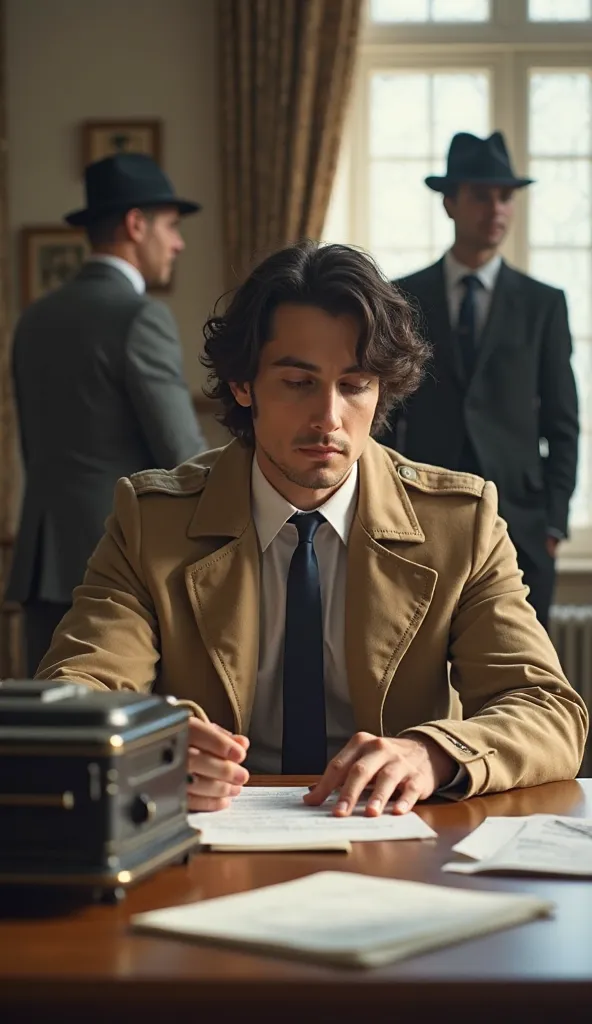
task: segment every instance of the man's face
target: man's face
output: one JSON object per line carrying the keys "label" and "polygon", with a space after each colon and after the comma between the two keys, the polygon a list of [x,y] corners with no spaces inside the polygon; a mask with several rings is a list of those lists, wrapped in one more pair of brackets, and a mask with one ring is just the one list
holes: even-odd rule
{"label": "man's face", "polygon": [[514,188],[470,183],[462,183],[455,198],[445,197],[444,204],[446,211],[455,224],[456,240],[475,249],[489,249],[498,248],[503,241],[511,225],[514,207]]}
{"label": "man's face", "polygon": [[143,223],[136,244],[139,268],[148,286],[164,286],[170,281],[175,259],[184,248],[184,242],[180,233],[180,218],[177,210],[173,208],[167,208],[155,211],[151,216],[140,215]]}
{"label": "man's face", "polygon": [[345,479],[364,448],[370,432],[379,394],[378,378],[358,367],[356,351],[359,337],[359,325],[355,317],[348,315],[333,316],[316,307],[286,304],[277,308],[273,316],[269,340],[261,350],[259,368],[253,385],[230,385],[239,404],[252,408],[258,462],[273,486],[299,509],[313,508],[324,501]]}

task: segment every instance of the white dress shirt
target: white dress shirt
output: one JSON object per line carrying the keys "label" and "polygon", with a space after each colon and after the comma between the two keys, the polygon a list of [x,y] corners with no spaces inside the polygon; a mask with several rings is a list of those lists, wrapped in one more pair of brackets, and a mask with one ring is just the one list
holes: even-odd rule
{"label": "white dress shirt", "polygon": [[108,254],[93,254],[86,262],[97,262],[106,264],[116,269],[125,275],[132,284],[138,294],[143,294],[146,290],[146,286],[144,278],[138,269],[127,261],[119,257]]}
{"label": "white dress shirt", "polygon": [[460,307],[467,287],[461,282],[465,276],[470,275],[477,277],[483,286],[475,290],[476,333],[478,338],[486,323],[490,308],[494,289],[502,262],[502,256],[497,254],[479,268],[473,269],[465,266],[458,261],[450,250],[444,255],[444,270],[446,293],[451,326],[454,330],[458,323]]}
{"label": "white dress shirt", "polygon": [[[245,765],[250,772],[257,774],[280,774],[283,725],[283,655],[287,582],[291,559],[298,542],[298,531],[287,520],[299,510],[280,495],[266,479],[254,457],[252,466],[251,487],[253,517],[261,551],[260,628],[257,682],[249,731],[250,746]],[[345,599],[347,568],[347,544],[357,502],[358,467],[356,462],[345,482],[318,510],[328,521],[318,527],[313,541],[319,568],[323,616],[324,672],[328,760],[336,755],[355,733],[356,727],[348,689],[345,655]],[[444,793],[460,784],[466,778],[466,769],[461,765],[453,780],[436,792]]]}
{"label": "white dress shirt", "polygon": [[[287,521],[298,510],[278,493],[265,478],[255,456],[252,469],[252,500],[253,516],[261,551],[260,637],[257,682],[249,732],[250,746],[246,767],[257,773],[280,774],[283,722],[283,655],[287,580],[291,559],[298,542],[297,529]],[[346,481],[318,510],[328,520],[317,529],[314,543],[319,569],[323,615],[325,696],[328,758],[334,756],[352,736],[356,730],[348,689],[345,659],[345,598],[347,563],[347,542],[356,507],[358,467],[355,463]]]}

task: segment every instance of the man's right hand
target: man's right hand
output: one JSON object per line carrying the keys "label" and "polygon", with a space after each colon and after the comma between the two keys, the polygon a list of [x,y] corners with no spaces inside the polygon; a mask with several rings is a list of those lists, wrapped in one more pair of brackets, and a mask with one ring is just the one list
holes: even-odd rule
{"label": "man's right hand", "polygon": [[189,727],[188,776],[188,810],[193,812],[202,811],[216,811],[228,807],[233,797],[237,796],[249,777],[248,771],[240,765],[246,756],[249,740],[245,737],[231,733],[216,724],[204,722],[194,717],[190,719]]}

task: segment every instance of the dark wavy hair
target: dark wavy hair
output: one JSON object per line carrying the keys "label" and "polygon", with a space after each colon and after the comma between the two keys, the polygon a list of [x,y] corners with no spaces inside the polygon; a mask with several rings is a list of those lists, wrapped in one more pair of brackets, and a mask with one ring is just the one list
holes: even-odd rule
{"label": "dark wavy hair", "polygon": [[416,314],[402,294],[383,274],[369,254],[348,245],[326,244],[308,240],[282,248],[261,262],[236,291],[223,314],[214,313],[204,326],[205,346],[201,361],[208,370],[208,385],[204,390],[206,395],[221,402],[223,410],[220,420],[235,437],[250,445],[254,443],[252,411],[237,404],[229,383],[252,384],[257,374],[261,349],[269,339],[273,315],[278,306],[289,303],[317,307],[332,315],[350,314],[356,317],[360,325],[357,359],[361,368],[379,379],[379,397],[372,427],[373,434],[385,426],[390,409],[411,394],[419,385],[430,349],[416,330]]}

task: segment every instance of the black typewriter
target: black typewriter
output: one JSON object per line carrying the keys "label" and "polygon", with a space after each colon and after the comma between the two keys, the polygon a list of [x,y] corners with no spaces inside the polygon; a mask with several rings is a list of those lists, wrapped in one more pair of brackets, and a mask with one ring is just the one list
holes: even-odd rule
{"label": "black typewriter", "polygon": [[189,713],[164,697],[127,691],[97,691],[76,683],[0,680],[0,885],[20,885],[82,887],[100,898],[119,900],[128,886],[171,862],[185,862],[200,839],[187,823],[186,770]]}

